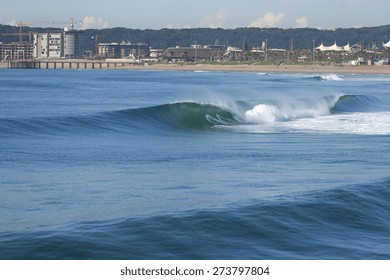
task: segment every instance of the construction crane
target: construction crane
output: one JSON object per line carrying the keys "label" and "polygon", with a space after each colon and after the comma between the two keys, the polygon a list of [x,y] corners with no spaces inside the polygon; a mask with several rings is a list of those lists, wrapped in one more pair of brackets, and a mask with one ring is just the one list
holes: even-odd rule
{"label": "construction crane", "polygon": [[[73,18],[70,18],[70,21],[38,21],[34,23],[49,23],[54,25],[57,24],[70,24],[70,27],[72,31],[74,28],[75,22]],[[82,21],[77,21],[76,24],[82,24]]]}
{"label": "construction crane", "polygon": [[33,25],[36,23],[34,22],[26,22],[20,21],[15,24],[19,27],[19,32],[17,33],[10,33],[0,34],[0,36],[19,36],[19,43],[22,43],[23,41],[23,37],[25,36],[29,36],[29,41],[32,41],[33,33],[32,31],[28,32],[23,32],[23,27]]}
{"label": "construction crane", "polygon": [[[29,33],[24,33],[23,31],[23,27],[26,26],[34,24],[35,23],[28,23],[20,21],[20,22],[17,23],[17,25],[19,28],[19,33],[17,34],[19,37],[19,41],[21,44],[23,40],[23,36],[30,36],[30,42],[32,38],[32,32],[31,34]],[[3,34],[1,35],[5,35],[7,34]],[[10,33],[8,34],[13,34],[11,33]]]}
{"label": "construction crane", "polygon": [[[29,40],[32,41],[33,33],[34,32],[23,32],[23,27],[28,26],[35,25],[41,23],[61,24],[70,24],[71,30],[73,30],[75,23],[73,18],[70,18],[70,21],[42,21],[26,22],[20,21],[15,24],[19,27],[19,33],[12,33],[0,34],[0,36],[19,36],[19,42],[22,43],[24,35],[25,36],[29,36]],[[77,24],[81,24],[82,23],[81,21],[77,21]]]}

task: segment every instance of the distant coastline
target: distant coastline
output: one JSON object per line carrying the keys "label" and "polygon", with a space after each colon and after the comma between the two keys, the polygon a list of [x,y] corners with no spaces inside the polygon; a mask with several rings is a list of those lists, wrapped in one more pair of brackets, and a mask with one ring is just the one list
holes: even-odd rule
{"label": "distant coastline", "polygon": [[[383,74],[390,75],[390,66],[386,65],[382,66],[372,66],[362,65],[356,66],[348,65],[342,66],[330,65],[308,64],[291,65],[289,64],[274,65],[251,64],[207,64],[200,63],[196,64],[184,63],[166,63],[136,64],[119,64],[115,67],[108,68],[106,67],[101,68],[107,70],[142,70],[187,71],[218,71],[241,72],[259,72],[294,73],[324,73],[347,74]],[[6,62],[0,62],[0,68],[7,68],[8,66]]]}
{"label": "distant coastline", "polygon": [[146,66],[130,66],[117,67],[119,69],[162,70],[192,71],[209,71],[252,72],[256,72],[299,73],[324,73],[347,74],[390,74],[390,66],[369,66],[365,65],[355,66],[339,66],[311,64],[299,65],[267,65],[245,64],[228,65],[220,64],[153,64]]}

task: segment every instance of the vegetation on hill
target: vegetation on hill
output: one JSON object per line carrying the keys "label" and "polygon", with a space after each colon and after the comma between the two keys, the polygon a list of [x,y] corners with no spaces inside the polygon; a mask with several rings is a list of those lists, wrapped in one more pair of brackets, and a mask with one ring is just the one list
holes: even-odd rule
{"label": "vegetation on hill", "polygon": [[[317,46],[323,43],[326,45],[333,45],[336,41],[338,45],[344,45],[348,43],[352,45],[357,44],[361,44],[367,48],[370,48],[375,45],[382,49],[382,42],[388,42],[390,39],[390,25],[385,26],[356,28],[340,28],[333,30],[321,30],[313,28],[288,29],[272,28],[254,28],[218,29],[204,28],[182,29],[166,29],[154,30],[148,29],[144,30],[125,28],[93,29],[83,30],[81,44],[83,50],[89,50],[94,51],[96,46],[96,35],[98,35],[98,42],[115,42],[120,43],[124,41],[134,43],[132,44],[144,43],[149,45],[153,48],[163,48],[178,46],[189,46],[194,44],[209,45],[228,45],[243,48],[261,47],[263,41],[268,41],[268,48],[297,49],[312,49],[313,43]],[[24,27],[23,32],[54,32],[61,30],[57,28],[38,28]],[[19,33],[19,27],[6,25],[0,25],[0,34],[9,33]],[[18,37],[6,36],[0,36],[0,42],[6,43],[18,41]]]}

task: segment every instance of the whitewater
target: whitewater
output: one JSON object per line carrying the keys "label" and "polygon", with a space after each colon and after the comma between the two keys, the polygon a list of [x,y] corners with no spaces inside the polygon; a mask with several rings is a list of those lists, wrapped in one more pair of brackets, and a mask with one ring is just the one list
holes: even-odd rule
{"label": "whitewater", "polygon": [[357,75],[154,71],[54,70],[19,70],[1,69],[0,74],[0,249],[2,259],[388,259],[390,255],[390,204],[389,154],[390,150],[390,75]]}

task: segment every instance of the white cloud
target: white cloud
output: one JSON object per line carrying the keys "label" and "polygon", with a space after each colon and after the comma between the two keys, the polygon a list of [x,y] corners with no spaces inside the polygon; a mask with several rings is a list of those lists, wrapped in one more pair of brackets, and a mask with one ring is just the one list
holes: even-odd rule
{"label": "white cloud", "polygon": [[89,16],[85,16],[82,22],[81,30],[82,29],[100,29],[107,28],[109,27],[109,23],[101,17]]}
{"label": "white cloud", "polygon": [[258,27],[262,28],[269,27],[277,27],[285,18],[285,14],[281,12],[277,13],[268,12],[261,17],[250,23],[249,27]]}
{"label": "white cloud", "polygon": [[226,9],[220,9],[215,13],[206,17],[201,19],[200,22],[200,26],[202,27],[215,28],[219,28],[224,27],[228,14],[228,10]]}
{"label": "white cloud", "polygon": [[308,18],[305,16],[302,17],[297,19],[296,22],[296,27],[299,28],[305,28],[309,26]]}
{"label": "white cloud", "polygon": [[6,23],[6,25],[15,26],[19,26],[20,25],[20,21],[14,20],[14,19]]}

